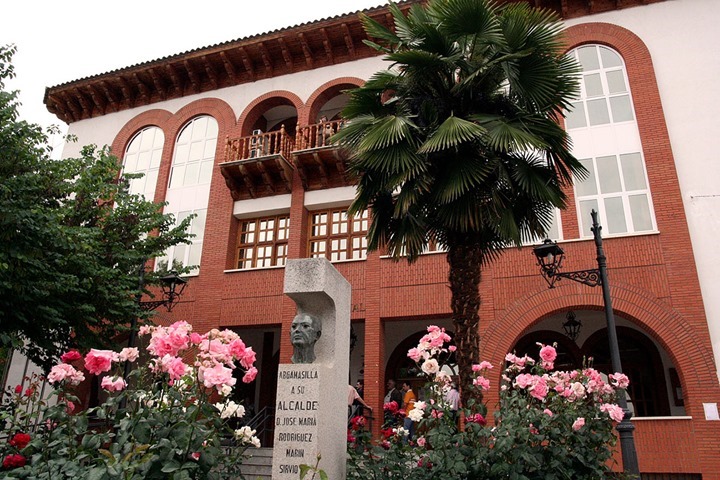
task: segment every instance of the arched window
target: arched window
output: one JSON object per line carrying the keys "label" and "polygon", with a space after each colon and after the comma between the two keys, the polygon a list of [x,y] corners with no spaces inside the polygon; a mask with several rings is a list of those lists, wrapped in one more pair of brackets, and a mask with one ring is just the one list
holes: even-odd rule
{"label": "arched window", "polygon": [[187,123],[181,130],[176,140],[169,182],[166,197],[167,205],[165,212],[174,214],[179,222],[188,216],[195,215],[191,222],[190,231],[194,236],[190,245],[181,244],[171,248],[165,257],[159,260],[158,264],[166,263],[170,266],[176,263],[181,263],[186,266],[196,266],[195,273],[197,273],[200,265],[211,179],[217,145],[218,125],[216,120],[209,116],[199,116]]}
{"label": "arched window", "polygon": [[168,189],[206,184],[210,183],[216,148],[218,131],[217,123],[214,118],[207,116],[202,116],[194,119],[183,128],[177,138],[173,158],[172,167]]}
{"label": "arched window", "polygon": [[575,180],[575,190],[581,237],[592,237],[590,213],[593,209],[599,212],[600,222],[604,227],[603,234],[611,235],[652,231],[656,229],[651,197],[634,109],[624,63],[619,54],[606,46],[596,45],[584,45],[570,52],[578,61],[582,68],[580,97],[573,102],[573,109],[567,113],[566,127],[573,140],[573,152],[589,172],[587,178]]}
{"label": "arched window", "polygon": [[146,200],[153,201],[154,197],[164,142],[164,133],[159,127],[150,126],[143,129],[136,134],[129,143],[124,154],[123,165],[123,173],[140,173],[144,176],[130,180],[130,193],[143,195]]}

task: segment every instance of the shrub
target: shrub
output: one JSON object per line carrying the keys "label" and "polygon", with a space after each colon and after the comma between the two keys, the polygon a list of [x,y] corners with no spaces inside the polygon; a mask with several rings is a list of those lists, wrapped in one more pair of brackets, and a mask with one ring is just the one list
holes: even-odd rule
{"label": "shrub", "polygon": [[[243,382],[250,383],[256,375],[255,354],[234,332],[213,330],[203,335],[195,334],[188,323],[178,322],[168,327],[141,327],[140,335],[149,335],[149,360],[133,369],[126,379],[120,375],[125,362],[138,363],[139,351],[135,348],[126,348],[119,352],[108,350],[91,350],[84,356],[76,351],[67,352],[46,378],[54,387],[54,404],[40,400],[36,385],[24,392],[20,389],[12,392],[0,411],[0,439],[0,454],[3,459],[2,478],[75,479],[192,479],[237,478],[242,455],[249,446],[260,447],[254,431],[247,426],[234,430],[235,419],[244,416],[245,408],[230,399],[234,384],[233,369],[242,368],[244,372]],[[109,397],[102,405],[85,410],[78,409],[73,389],[89,375],[102,375],[101,386]]]}
{"label": "shrub", "polygon": [[[484,404],[472,401],[462,409],[465,420],[463,428],[459,428],[445,398],[451,379],[441,369],[453,347],[447,345],[449,338],[441,328],[431,326],[416,348],[410,350],[407,355],[416,362],[426,378],[426,400],[415,402],[415,409],[407,413],[417,424],[417,437],[408,441],[395,431],[385,435],[377,446],[365,441],[361,450],[356,443],[349,450],[348,479],[363,479],[411,478],[415,480],[445,478],[474,480],[497,479],[599,479],[611,476],[612,449],[616,441],[612,423],[622,420],[622,411],[614,402],[617,389],[627,387],[627,376],[613,373],[608,379],[589,366],[577,371],[554,371],[555,347],[539,344],[539,360],[508,354],[500,388],[500,400],[494,414],[494,422],[486,421],[487,408]],[[477,398],[491,387],[487,372],[494,367],[486,361],[473,366],[473,383],[462,387],[476,390]]]}

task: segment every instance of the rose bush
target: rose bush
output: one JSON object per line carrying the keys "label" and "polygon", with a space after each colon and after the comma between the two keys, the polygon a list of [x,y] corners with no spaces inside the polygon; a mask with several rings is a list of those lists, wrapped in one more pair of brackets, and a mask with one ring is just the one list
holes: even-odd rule
{"label": "rose bush", "polygon": [[[245,345],[237,334],[228,330],[213,330],[203,335],[192,332],[192,326],[184,321],[165,327],[141,327],[140,336],[149,335],[149,360],[133,368],[128,378],[121,377],[125,362],[136,362],[141,355],[136,348],[126,348],[119,352],[93,349],[84,356],[74,350],[60,357],[63,363],[53,366],[46,379],[55,387],[55,402],[46,402],[38,397],[37,379],[33,380],[34,386],[23,393],[22,388],[9,393],[0,411],[0,439],[0,453],[3,459],[2,478],[65,479],[183,479],[237,478],[245,448],[261,446],[251,427],[233,428],[246,410],[230,398],[237,380],[232,372],[240,370],[244,383],[252,382],[257,374],[254,351]],[[92,375],[104,375],[98,382],[108,397],[102,405],[85,410],[76,409],[79,401],[74,394],[75,387]]]}
{"label": "rose bush", "polygon": [[[506,355],[506,367],[501,375],[500,399],[491,422],[487,421],[487,407],[479,402],[464,405],[463,411],[465,420],[463,428],[459,428],[444,397],[449,388],[450,378],[442,368],[452,350],[444,330],[432,325],[417,347],[408,351],[408,357],[417,362],[427,381],[424,401],[418,401],[408,415],[416,424],[416,438],[408,442],[402,438],[398,429],[386,429],[380,442],[374,445],[365,437],[353,435],[354,441],[349,451],[348,479],[364,479],[411,478],[415,480],[445,478],[476,480],[513,478],[520,479],[598,479],[611,477],[612,454],[616,439],[612,424],[621,420],[623,411],[615,403],[617,389],[626,388],[628,381],[626,375],[614,374],[606,377],[589,366],[577,371],[553,371],[557,353],[553,346],[539,344],[539,361],[527,356]],[[489,373],[494,367],[487,361],[472,367],[473,377],[463,388],[477,389],[479,394],[491,388]],[[360,449],[358,439],[365,439]]]}

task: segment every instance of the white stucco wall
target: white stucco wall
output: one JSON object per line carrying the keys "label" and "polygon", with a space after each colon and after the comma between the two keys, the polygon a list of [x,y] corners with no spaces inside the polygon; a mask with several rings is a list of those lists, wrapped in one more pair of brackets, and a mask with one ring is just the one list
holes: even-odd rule
{"label": "white stucco wall", "polygon": [[660,3],[625,9],[566,22],[568,26],[590,21],[616,24],[634,32],[645,43],[651,54],[673,151],[707,316],[718,377],[720,381],[720,268],[720,250],[716,245],[720,235],[720,163],[716,158],[711,144],[718,136],[716,118],[720,111],[720,62],[717,51],[720,40],[720,2],[716,0],[670,0]]}

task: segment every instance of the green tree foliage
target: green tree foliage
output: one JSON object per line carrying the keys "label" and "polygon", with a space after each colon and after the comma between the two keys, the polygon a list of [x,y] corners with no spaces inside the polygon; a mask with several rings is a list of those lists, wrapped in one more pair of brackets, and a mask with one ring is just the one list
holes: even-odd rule
{"label": "green tree foliage", "polygon": [[[147,319],[147,313],[138,308],[135,298],[139,291],[138,273],[145,260],[160,255],[170,246],[187,242],[187,221],[175,226],[173,216],[161,214],[162,207],[128,192],[128,180],[120,176],[120,162],[105,148],[85,147],[79,158],[51,160],[46,133],[40,127],[18,119],[17,91],[6,91],[5,81],[14,75],[12,61],[15,47],[0,47],[0,346],[18,348],[37,364],[47,368],[69,347],[103,346],[124,329],[132,317]],[[147,275],[146,284],[151,285],[156,276]]]}
{"label": "green tree foliage", "polygon": [[[570,154],[569,137],[557,122],[577,89],[577,64],[562,53],[562,27],[553,13],[532,8],[523,3],[497,4],[484,0],[430,0],[426,6],[413,5],[405,15],[397,5],[389,4],[395,27],[391,31],[367,16],[361,17],[368,35],[376,41],[367,43],[384,54],[391,67],[375,74],[365,85],[349,92],[350,99],[342,115],[350,121],[335,137],[351,151],[350,171],[358,177],[358,191],[351,212],[372,208],[373,216],[368,235],[368,249],[386,249],[393,258],[417,259],[431,240],[446,248],[461,381],[471,378],[470,366],[479,358],[479,287],[481,267],[498,256],[502,248],[546,234],[556,207],[565,207],[564,186],[571,182],[573,173],[582,173],[582,165]],[[464,389],[463,400],[467,402],[470,389]]]}

